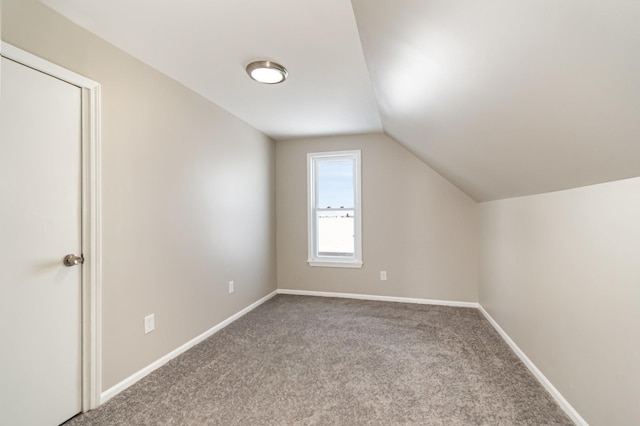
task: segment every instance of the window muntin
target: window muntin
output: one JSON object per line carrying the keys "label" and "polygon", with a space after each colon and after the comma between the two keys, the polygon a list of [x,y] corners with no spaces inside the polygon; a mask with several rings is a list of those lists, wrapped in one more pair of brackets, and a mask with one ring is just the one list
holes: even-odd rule
{"label": "window muntin", "polygon": [[308,154],[309,227],[309,264],[313,266],[331,266],[358,267],[362,266],[361,255],[360,194],[360,151],[341,151],[337,152],[317,153]]}

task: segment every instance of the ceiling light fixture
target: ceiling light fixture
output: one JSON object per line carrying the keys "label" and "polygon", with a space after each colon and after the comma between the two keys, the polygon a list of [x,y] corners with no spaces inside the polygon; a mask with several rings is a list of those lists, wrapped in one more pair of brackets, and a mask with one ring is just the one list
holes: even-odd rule
{"label": "ceiling light fixture", "polygon": [[255,61],[247,65],[246,70],[248,74],[253,80],[266,84],[277,84],[286,80],[288,73],[284,66],[274,62],[261,60],[263,61]]}

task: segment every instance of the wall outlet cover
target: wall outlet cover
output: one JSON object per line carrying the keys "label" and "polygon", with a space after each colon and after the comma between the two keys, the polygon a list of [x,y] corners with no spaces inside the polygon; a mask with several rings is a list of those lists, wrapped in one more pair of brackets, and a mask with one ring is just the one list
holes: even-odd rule
{"label": "wall outlet cover", "polygon": [[147,334],[155,330],[155,324],[154,313],[144,317],[144,326],[145,334]]}

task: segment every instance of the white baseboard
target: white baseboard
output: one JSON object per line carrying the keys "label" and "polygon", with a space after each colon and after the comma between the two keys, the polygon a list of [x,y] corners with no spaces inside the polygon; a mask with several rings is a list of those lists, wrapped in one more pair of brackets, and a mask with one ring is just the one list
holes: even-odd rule
{"label": "white baseboard", "polygon": [[135,373],[107,390],[101,393],[100,404],[104,403],[116,395],[129,387],[155,370],[164,365],[171,360],[209,337],[273,297],[277,294],[277,290],[273,292],[226,319],[205,332],[177,348],[151,364]]}
{"label": "white baseboard", "polygon": [[560,406],[576,425],[581,426],[590,426],[553,385],[508,335],[479,303],[478,308],[481,312],[520,359]]}
{"label": "white baseboard", "polygon": [[102,404],[174,358],[183,353],[273,297],[277,294],[328,297],[407,303],[473,308],[479,309],[480,311],[525,365],[571,419],[579,426],[590,426],[535,365],[499,325],[479,303],[399,297],[346,293],[310,291],[283,289],[278,289],[221,322],[210,329],[181,346],[102,393],[99,404]]}
{"label": "white baseboard", "polygon": [[403,303],[422,304],[448,306],[457,307],[478,308],[479,304],[474,302],[466,302],[426,299],[386,296],[346,293],[330,292],[306,291],[302,290],[278,289],[277,294],[312,296],[327,297],[344,298],[376,301],[397,302]]}
{"label": "white baseboard", "polygon": [[314,296],[344,298],[366,300],[395,302],[436,305],[459,307],[477,308],[485,317],[526,366],[565,412],[578,426],[590,426],[535,365],[498,324],[479,303],[410,298],[346,293],[309,291],[284,289],[278,289],[276,293],[280,294]]}

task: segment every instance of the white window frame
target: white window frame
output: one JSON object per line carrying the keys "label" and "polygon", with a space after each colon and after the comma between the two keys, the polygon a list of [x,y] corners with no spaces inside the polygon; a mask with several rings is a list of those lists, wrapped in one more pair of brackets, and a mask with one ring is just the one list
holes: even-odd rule
{"label": "white window frame", "polygon": [[[352,150],[350,151],[338,151],[311,153],[307,153],[307,170],[308,226],[308,262],[309,266],[332,267],[362,268],[362,238],[361,215],[361,150]],[[316,210],[320,207],[316,206],[317,175],[316,170],[318,163],[324,160],[333,160],[337,159],[354,160],[354,203],[354,257],[318,256],[317,243],[317,235]]]}

